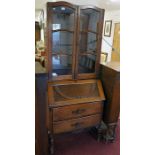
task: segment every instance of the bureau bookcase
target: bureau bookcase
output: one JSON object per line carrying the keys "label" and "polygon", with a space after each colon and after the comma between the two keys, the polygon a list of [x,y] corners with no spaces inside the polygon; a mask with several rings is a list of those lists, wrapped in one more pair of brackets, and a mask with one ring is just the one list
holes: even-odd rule
{"label": "bureau bookcase", "polygon": [[[103,102],[105,99],[104,93],[101,82],[98,79],[99,67],[101,48],[102,34],[104,14],[104,10],[93,6],[79,6],[71,4],[67,2],[59,2],[47,2],[47,10],[46,41],[47,42],[46,47],[48,63],[47,67],[48,73],[48,91],[47,96],[48,100],[47,107],[47,127],[49,138],[49,150],[50,154],[54,154],[54,139],[55,135],[67,132],[71,132],[77,130],[86,128],[95,127],[99,130],[102,119],[103,109]],[[98,131],[98,139],[100,138],[100,134]]]}

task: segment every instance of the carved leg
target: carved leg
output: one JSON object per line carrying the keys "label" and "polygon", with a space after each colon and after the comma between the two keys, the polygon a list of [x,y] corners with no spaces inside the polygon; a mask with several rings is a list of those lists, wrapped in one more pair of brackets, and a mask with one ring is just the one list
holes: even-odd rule
{"label": "carved leg", "polygon": [[96,139],[97,139],[98,142],[102,141],[100,140],[103,139],[103,136],[106,131],[107,128],[104,122],[103,121],[100,123],[101,124],[97,126],[92,128],[90,131],[90,134]]}
{"label": "carved leg", "polygon": [[102,129],[100,125],[97,130],[98,130],[97,135],[97,141],[100,142],[102,137]]}
{"label": "carved leg", "polygon": [[54,154],[54,140],[53,136],[49,131],[49,154],[52,155]]}
{"label": "carved leg", "polygon": [[100,142],[102,138],[103,129],[103,125],[101,121],[101,124],[98,126],[97,131],[97,141]]}
{"label": "carved leg", "polygon": [[117,124],[118,123],[110,123],[112,124],[107,124],[107,129],[103,136],[104,139],[106,143],[111,142],[113,142],[115,139],[115,131]]}
{"label": "carved leg", "polygon": [[102,138],[103,140],[103,136],[107,129],[107,127],[103,121],[102,121],[100,125],[98,126],[97,131],[97,141],[100,142],[101,140]]}

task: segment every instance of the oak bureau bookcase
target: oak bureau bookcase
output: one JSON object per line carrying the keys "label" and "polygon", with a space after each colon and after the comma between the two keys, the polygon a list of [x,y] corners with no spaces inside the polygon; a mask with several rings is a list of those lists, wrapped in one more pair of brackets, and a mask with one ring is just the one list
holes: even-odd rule
{"label": "oak bureau bookcase", "polygon": [[[50,154],[54,154],[54,135],[66,132],[71,132],[75,130],[93,127],[99,129],[102,120],[103,106],[103,102],[105,99],[104,92],[100,80],[98,80],[99,64],[101,49],[102,34],[104,14],[104,10],[93,6],[79,6],[71,4],[67,2],[59,2],[47,2],[47,22],[46,33],[47,48],[46,50],[48,54],[48,93],[47,116],[47,126],[49,137],[49,148]],[[98,138],[100,138],[99,131],[98,133]]]}

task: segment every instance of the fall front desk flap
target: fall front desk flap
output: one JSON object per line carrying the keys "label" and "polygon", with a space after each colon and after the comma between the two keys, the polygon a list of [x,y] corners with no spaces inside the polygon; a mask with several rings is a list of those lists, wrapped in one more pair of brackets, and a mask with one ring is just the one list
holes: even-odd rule
{"label": "fall front desk flap", "polygon": [[102,86],[101,81],[99,80],[76,80],[72,81],[68,81],[50,82],[48,84],[48,97],[49,105],[54,106],[61,106],[73,104],[89,102],[101,101],[105,100],[104,92]]}

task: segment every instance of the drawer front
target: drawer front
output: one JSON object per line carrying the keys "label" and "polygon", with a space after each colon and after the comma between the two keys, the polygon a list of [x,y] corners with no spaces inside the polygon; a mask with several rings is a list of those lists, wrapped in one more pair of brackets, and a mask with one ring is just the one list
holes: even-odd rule
{"label": "drawer front", "polygon": [[79,129],[85,128],[97,125],[98,124],[101,122],[101,116],[103,115],[99,114],[96,114],[98,115],[87,116],[82,118],[69,120],[65,121],[63,121],[53,122],[53,131],[55,134],[60,133],[72,131]]}
{"label": "drawer front", "polygon": [[66,106],[57,108],[53,108],[53,121],[56,121],[68,119],[81,117],[90,115],[95,114],[97,114],[102,113],[103,109],[103,105],[102,102],[96,102],[92,103],[81,104]]}

